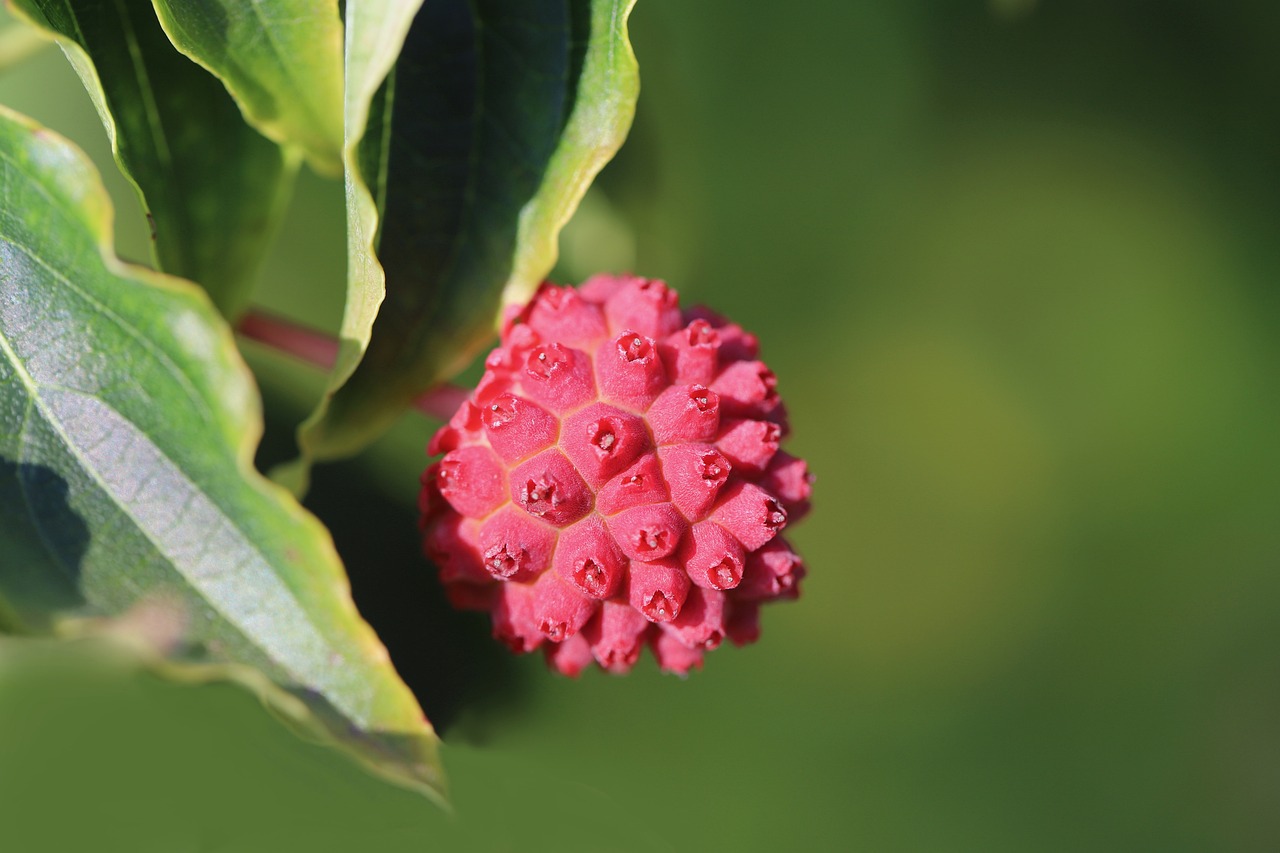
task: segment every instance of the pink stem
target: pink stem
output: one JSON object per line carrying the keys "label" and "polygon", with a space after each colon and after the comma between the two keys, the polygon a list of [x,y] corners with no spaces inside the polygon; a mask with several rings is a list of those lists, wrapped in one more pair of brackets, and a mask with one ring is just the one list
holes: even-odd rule
{"label": "pink stem", "polygon": [[449,421],[470,395],[467,389],[448,383],[442,383],[429,390],[415,400],[414,408],[426,416],[442,421]]}
{"label": "pink stem", "polygon": [[257,309],[251,309],[242,317],[237,326],[237,331],[245,337],[294,357],[308,364],[327,370],[331,369],[336,361],[339,345],[335,339],[324,333]]}
{"label": "pink stem", "polygon": [[[236,331],[246,338],[290,355],[306,363],[325,370],[331,369],[336,361],[339,348],[338,342],[327,334],[257,309],[251,309],[237,324]],[[414,408],[424,415],[443,421],[448,421],[469,395],[468,390],[444,382],[415,399]]]}

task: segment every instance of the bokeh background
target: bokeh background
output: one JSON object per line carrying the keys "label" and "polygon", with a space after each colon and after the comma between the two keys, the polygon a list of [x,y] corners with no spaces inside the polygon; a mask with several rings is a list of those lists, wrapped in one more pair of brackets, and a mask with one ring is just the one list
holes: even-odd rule
{"label": "bokeh background", "polygon": [[[817,471],[816,510],[793,534],[811,569],[802,600],[766,609],[761,643],[709,654],[705,670],[682,681],[645,664],[629,677],[554,678],[538,658],[512,659],[489,640],[484,617],[449,613],[417,552],[412,506],[430,422],[412,416],[362,458],[320,470],[309,503],[333,529],[362,605],[442,732],[456,807],[447,817],[419,798],[370,778],[339,754],[294,738],[251,697],[229,686],[173,686],[80,649],[29,642],[0,644],[0,840],[7,850],[264,851],[556,850],[1259,851],[1280,849],[1280,4],[1178,0],[815,0],[794,4],[729,0],[640,0],[631,22],[644,84],[634,133],[564,236],[560,279],[620,268],[669,279],[687,301],[708,302],[759,333],[793,417],[789,448]],[[343,277],[341,187],[303,174],[289,221],[263,275],[263,304],[335,329]],[[121,253],[144,258],[146,233],[87,98],[61,56],[51,50],[0,76],[0,99],[70,136],[97,157],[118,202]],[[290,430],[320,390],[319,378],[288,362],[248,348],[269,402],[263,465],[289,455]]]}

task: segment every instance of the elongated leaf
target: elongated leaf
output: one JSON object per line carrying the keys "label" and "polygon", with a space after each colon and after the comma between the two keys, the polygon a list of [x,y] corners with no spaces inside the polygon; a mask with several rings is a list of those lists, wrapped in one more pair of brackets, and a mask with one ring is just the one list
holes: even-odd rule
{"label": "elongated leaf", "polygon": [[[638,86],[636,64],[627,39],[626,19],[634,0],[425,0],[414,19],[394,68],[365,106],[363,89],[347,106],[349,117],[367,113],[363,134],[348,155],[351,274],[343,351],[332,379],[330,398],[301,430],[303,453],[323,458],[356,451],[389,424],[422,392],[463,367],[492,335],[503,303],[524,301],[555,263],[557,236],[592,179],[622,143],[633,115]],[[357,13],[362,3],[348,3],[349,45],[370,23]],[[409,4],[384,4],[386,14],[401,22]]]}
{"label": "elongated leaf", "polygon": [[279,148],[248,126],[220,81],[173,49],[148,4],[122,0],[11,0],[18,10],[58,41],[90,93],[108,131],[120,168],[136,187],[154,228],[156,260],[162,269],[202,284],[225,315],[234,315],[243,305],[288,196],[294,165]]}
{"label": "elongated leaf", "polygon": [[110,202],[84,155],[55,135],[5,110],[0,112],[0,350],[0,613],[27,631],[56,631],[78,617],[109,617],[156,607],[185,626],[178,660],[191,668],[230,665],[253,668],[309,709],[310,719],[381,772],[434,793],[440,790],[435,738],[414,699],[388,662],[384,649],[353,607],[343,571],[326,530],[283,491],[255,473],[250,459],[261,429],[259,398],[227,328],[202,293],[187,282],[120,263],[110,254]]}
{"label": "elongated leaf", "polygon": [[346,124],[345,175],[348,221],[348,288],[342,328],[342,346],[334,373],[334,388],[346,380],[361,358],[374,321],[385,294],[385,274],[373,247],[385,198],[387,176],[383,174],[390,137],[387,126],[392,114],[384,108],[392,87],[383,85],[402,50],[404,41],[423,0],[356,0],[347,4],[345,60],[346,82],[344,114]]}
{"label": "elongated leaf", "polygon": [[343,34],[336,0],[195,0],[153,0],[156,13],[175,46],[222,79],[249,119],[264,135],[280,143],[300,146],[318,171],[335,175],[340,172],[343,135]]}

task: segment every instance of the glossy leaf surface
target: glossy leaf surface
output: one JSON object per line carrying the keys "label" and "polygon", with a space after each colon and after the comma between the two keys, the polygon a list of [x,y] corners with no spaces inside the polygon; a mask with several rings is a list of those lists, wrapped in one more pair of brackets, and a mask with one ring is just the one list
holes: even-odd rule
{"label": "glossy leaf surface", "polygon": [[336,175],[341,168],[343,79],[342,74],[342,25],[338,15],[338,4],[332,0],[273,0],[269,4],[252,0],[153,0],[156,13],[176,47],[219,77],[239,103],[249,121],[266,136],[282,144],[301,146],[316,169]]}
{"label": "glossy leaf surface", "polygon": [[[329,399],[302,430],[303,453],[323,458],[356,451],[380,432],[423,391],[461,369],[492,336],[502,304],[524,301],[555,263],[557,235],[594,176],[620,146],[629,127],[638,91],[637,71],[625,25],[633,0],[480,0],[426,0],[409,27],[399,60],[368,101],[348,99],[348,120],[366,118],[358,140],[347,126],[351,274],[343,353],[335,370]],[[361,27],[385,26],[386,17],[364,21],[355,2],[348,7],[349,46],[362,38]],[[383,14],[402,24],[407,4],[386,4]]]}
{"label": "glossy leaf surface", "polygon": [[244,304],[287,197],[294,166],[280,148],[246,125],[234,101],[218,80],[173,48],[147,3],[79,0],[13,0],[14,6],[33,23],[57,39],[88,90],[107,129],[119,166],[137,189],[153,226],[155,258],[162,270],[194,280],[206,288],[224,315],[235,315]]}
{"label": "glossy leaf surface", "polygon": [[186,281],[122,264],[111,255],[110,204],[97,175],[79,151],[52,133],[6,111],[0,113],[0,186],[7,203],[0,208],[0,611],[11,629],[61,633],[82,619],[117,618],[169,626],[173,658],[184,673],[226,673],[259,687],[291,717],[344,743],[377,772],[434,794],[441,790],[434,733],[387,659],[385,650],[350,602],[348,583],[327,531],[286,493],[257,474],[250,461],[262,428],[258,394],[227,327],[200,291]]}

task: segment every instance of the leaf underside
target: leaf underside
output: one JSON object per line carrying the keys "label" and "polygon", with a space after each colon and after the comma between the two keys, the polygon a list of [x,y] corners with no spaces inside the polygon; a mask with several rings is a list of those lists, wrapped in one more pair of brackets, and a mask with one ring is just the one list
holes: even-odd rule
{"label": "leaf underside", "polygon": [[95,172],[81,153],[59,137],[4,109],[0,114],[0,338],[0,612],[10,628],[57,633],[76,620],[158,612],[180,629],[172,654],[184,672],[256,671],[271,680],[280,705],[305,709],[304,723],[349,746],[359,758],[383,774],[436,795],[442,790],[434,735],[374,634],[357,614],[328,532],[288,495],[256,474],[250,460],[261,429],[258,395],[228,328],[201,291],[184,281],[117,262],[111,254],[110,204]]}
{"label": "leaf underside", "polygon": [[244,305],[290,190],[296,160],[248,126],[221,82],[173,48],[148,3],[131,0],[11,0],[33,24],[57,38],[90,93],[110,135],[118,164],[137,190],[153,226],[155,260],[163,270],[200,283],[225,315],[234,316]]}
{"label": "leaf underside", "polygon": [[[388,426],[420,393],[460,370],[493,334],[502,303],[524,301],[555,263],[557,234],[595,174],[621,145],[633,115],[639,82],[625,27],[632,0],[425,0],[413,21],[396,65],[369,100],[366,126],[357,140],[347,128],[351,274],[343,353],[334,373],[330,396],[299,434],[304,453],[319,459],[355,452]],[[372,216],[360,217],[362,198],[376,207]]]}

